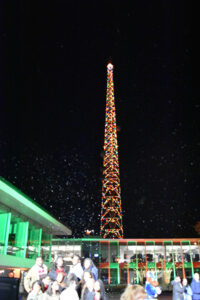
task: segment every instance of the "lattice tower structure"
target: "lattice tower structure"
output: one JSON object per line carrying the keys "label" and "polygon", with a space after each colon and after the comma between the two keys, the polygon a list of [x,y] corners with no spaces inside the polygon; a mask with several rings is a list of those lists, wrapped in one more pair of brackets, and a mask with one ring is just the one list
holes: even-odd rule
{"label": "lattice tower structure", "polygon": [[104,147],[103,172],[102,189],[101,216],[100,235],[104,238],[123,238],[122,210],[121,199],[120,173],[119,170],[118,147],[117,136],[116,115],[115,106],[114,93],[113,70],[113,66],[110,62],[107,66],[107,83],[106,106],[105,124]]}

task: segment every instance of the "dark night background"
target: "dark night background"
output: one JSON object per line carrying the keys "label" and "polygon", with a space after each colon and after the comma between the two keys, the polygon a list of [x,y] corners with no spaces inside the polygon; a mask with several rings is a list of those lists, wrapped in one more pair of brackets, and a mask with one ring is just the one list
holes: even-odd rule
{"label": "dark night background", "polygon": [[197,236],[193,227],[200,219],[199,198],[200,193],[199,176],[200,161],[199,156],[200,141],[198,120],[200,107],[192,90],[192,63],[191,16],[190,7],[186,6],[183,1],[66,1],[62,0],[38,1],[16,0],[1,4],[1,85],[0,124],[0,175],[12,183],[37,202],[63,223],[67,224],[72,230],[75,237],[81,237],[86,229],[95,229],[95,235],[99,235],[101,198],[102,160],[104,132],[106,90],[106,65],[110,59],[114,65],[114,80],[117,117],[120,169],[121,177],[123,220],[125,237],[139,238],[158,237],[193,237]]}

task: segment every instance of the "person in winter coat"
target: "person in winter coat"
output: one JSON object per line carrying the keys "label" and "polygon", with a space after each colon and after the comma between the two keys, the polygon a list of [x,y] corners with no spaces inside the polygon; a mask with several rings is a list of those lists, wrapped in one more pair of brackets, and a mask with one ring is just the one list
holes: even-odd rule
{"label": "person in winter coat", "polygon": [[171,283],[171,284],[173,287],[173,298],[171,299],[176,300],[183,300],[184,298],[184,291],[186,290],[187,280],[188,279],[183,280],[183,286],[181,283],[181,279],[178,275]]}
{"label": "person in winter coat", "polygon": [[191,283],[192,295],[192,300],[200,300],[200,285],[199,274],[197,273],[195,273],[193,277],[193,279]]}
{"label": "person in winter coat", "polygon": [[97,280],[98,278],[98,270],[96,266],[95,266],[93,262],[90,258],[86,258],[84,261],[83,265],[84,267],[84,271],[89,270],[93,273],[94,279]]}
{"label": "person in winter coat", "polygon": [[41,276],[48,273],[48,269],[46,265],[42,263],[44,262],[43,261],[42,257],[38,257],[37,256],[35,265],[30,269],[24,278],[24,284],[25,290],[29,293],[31,291],[33,283],[34,282],[38,280],[40,280]]}

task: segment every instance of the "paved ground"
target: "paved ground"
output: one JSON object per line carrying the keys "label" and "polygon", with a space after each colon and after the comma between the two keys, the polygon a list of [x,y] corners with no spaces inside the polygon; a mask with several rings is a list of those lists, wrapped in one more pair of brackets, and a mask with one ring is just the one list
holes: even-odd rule
{"label": "paved ground", "polygon": [[[168,292],[162,292],[164,293],[160,295],[157,299],[158,300],[172,300],[172,293]],[[111,300],[120,300],[120,297],[123,292],[119,294],[120,293],[116,293],[112,292],[114,293],[109,293],[108,295],[108,299]],[[24,297],[23,296],[22,300],[26,300],[28,298]],[[11,298],[10,300],[12,300]]]}
{"label": "paved ground", "polygon": [[[157,299],[160,300],[172,300],[172,294],[170,293],[166,294],[164,294],[159,296]],[[113,294],[108,294],[108,299],[111,300],[120,300],[120,298],[121,294],[115,293],[111,293]],[[25,300],[28,298],[24,297],[23,300]]]}
{"label": "paved ground", "polygon": [[[156,299],[161,300],[172,300],[172,294],[170,293],[168,293],[166,294],[161,295]],[[113,294],[109,294],[109,296],[108,294],[109,300],[120,300],[120,298],[121,294],[111,293]]]}

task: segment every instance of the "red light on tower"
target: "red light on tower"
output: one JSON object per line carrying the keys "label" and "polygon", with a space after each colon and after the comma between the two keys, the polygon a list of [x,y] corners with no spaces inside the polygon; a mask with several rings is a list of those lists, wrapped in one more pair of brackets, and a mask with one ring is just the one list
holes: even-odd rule
{"label": "red light on tower", "polygon": [[107,66],[107,84],[106,107],[105,127],[104,144],[104,156],[103,165],[104,169],[103,173],[102,190],[101,217],[100,235],[104,238],[123,238],[122,212],[121,203],[121,194],[120,177],[119,170],[118,151],[117,136],[116,117],[114,95],[113,70],[113,66],[110,62]]}

